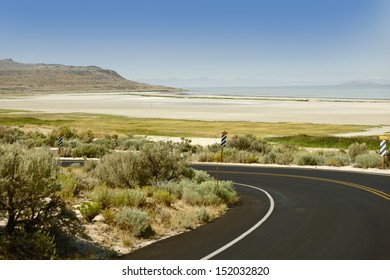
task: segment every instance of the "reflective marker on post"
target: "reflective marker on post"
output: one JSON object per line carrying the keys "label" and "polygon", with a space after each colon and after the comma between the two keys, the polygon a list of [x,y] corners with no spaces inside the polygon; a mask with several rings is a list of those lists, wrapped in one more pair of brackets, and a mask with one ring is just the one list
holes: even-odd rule
{"label": "reflective marker on post", "polygon": [[226,134],[222,134],[221,141],[221,147],[225,147],[227,142],[227,132]]}
{"label": "reflective marker on post", "polygon": [[381,156],[385,156],[387,152],[386,149],[386,140],[382,140],[380,143],[380,154]]}
{"label": "reflective marker on post", "polygon": [[64,138],[60,137],[58,139],[58,148],[61,148],[62,146],[63,139]]}

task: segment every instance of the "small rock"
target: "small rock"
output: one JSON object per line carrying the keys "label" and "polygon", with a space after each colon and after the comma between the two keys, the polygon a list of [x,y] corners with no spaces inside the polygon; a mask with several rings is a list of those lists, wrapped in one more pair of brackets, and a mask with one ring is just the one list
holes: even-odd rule
{"label": "small rock", "polygon": [[100,214],[96,216],[92,219],[92,222],[105,222],[106,220],[102,214]]}

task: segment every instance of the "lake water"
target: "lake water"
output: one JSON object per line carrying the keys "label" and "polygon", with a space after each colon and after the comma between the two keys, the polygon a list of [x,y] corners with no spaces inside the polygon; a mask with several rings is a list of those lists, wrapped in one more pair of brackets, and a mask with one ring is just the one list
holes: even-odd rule
{"label": "lake water", "polygon": [[308,98],[330,98],[353,99],[390,99],[390,86],[263,86],[261,87],[196,87],[186,88],[187,92],[185,94],[195,95],[230,96],[265,97]]}

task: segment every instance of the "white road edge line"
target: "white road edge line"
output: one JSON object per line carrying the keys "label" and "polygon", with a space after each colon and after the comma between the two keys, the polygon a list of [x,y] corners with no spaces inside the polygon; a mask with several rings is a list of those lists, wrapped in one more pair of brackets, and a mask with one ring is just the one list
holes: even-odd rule
{"label": "white road edge line", "polygon": [[266,191],[258,187],[253,186],[245,184],[237,183],[234,184],[239,185],[259,190],[265,193],[270,201],[270,207],[268,211],[264,217],[258,222],[248,230],[227,244],[217,250],[202,258],[201,260],[207,260],[212,258],[223,251],[227,249],[244,238],[256,229],[263,223],[266,221],[271,214],[273,212],[275,203],[271,195]]}

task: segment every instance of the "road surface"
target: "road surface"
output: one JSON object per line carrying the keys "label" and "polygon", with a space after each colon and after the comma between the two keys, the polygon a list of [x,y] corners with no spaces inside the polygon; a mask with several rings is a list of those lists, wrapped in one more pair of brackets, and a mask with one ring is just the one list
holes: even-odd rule
{"label": "road surface", "polygon": [[[390,259],[390,176],[362,174],[359,173],[301,169],[219,165],[219,179],[233,180],[241,198],[239,204],[234,206],[222,217],[197,229],[155,243],[126,255],[121,259],[227,259],[238,260],[273,259],[277,260],[322,259]],[[197,169],[205,170],[215,175],[216,165],[197,165]],[[219,250],[234,240],[237,241],[225,249]],[[246,235],[239,240],[235,238]]]}

